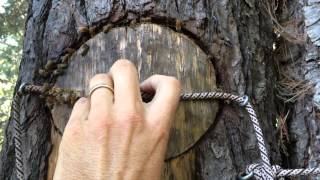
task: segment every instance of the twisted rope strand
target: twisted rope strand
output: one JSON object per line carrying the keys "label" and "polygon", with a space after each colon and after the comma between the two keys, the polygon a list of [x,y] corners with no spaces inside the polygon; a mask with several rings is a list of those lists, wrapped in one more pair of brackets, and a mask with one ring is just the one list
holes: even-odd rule
{"label": "twisted rope strand", "polygon": [[[257,139],[257,143],[260,153],[261,161],[263,162],[256,164],[252,164],[246,167],[246,174],[251,174],[258,180],[272,180],[277,177],[294,176],[311,175],[311,174],[315,175],[320,174],[320,167],[316,168],[298,169],[282,169],[280,166],[276,165],[271,166],[268,153],[265,144],[262,131],[257,117],[255,112],[247,96],[243,96],[243,97],[227,93],[221,92],[202,92],[198,93],[182,93],[179,98],[184,101],[191,100],[210,100],[215,99],[232,101],[237,103],[241,106],[245,108],[250,117],[255,133]],[[22,140],[21,142],[22,129],[20,119],[20,106],[22,95],[28,93],[45,94],[46,96],[50,96],[55,97],[67,90],[60,88],[54,87],[50,89],[42,86],[28,85],[23,84],[20,88],[18,92],[17,92],[13,101],[13,117],[15,133],[14,134],[15,156],[15,164],[16,172],[18,180],[24,180],[24,171],[22,149]],[[155,95],[143,92],[141,94],[143,100],[147,102],[151,100]],[[79,92],[75,91],[71,91],[71,93],[76,99],[80,98]]]}
{"label": "twisted rope strand", "polygon": [[20,120],[20,104],[22,96],[21,93],[16,93],[16,94],[13,101],[12,110],[13,114],[14,132],[14,137],[15,155],[15,163],[16,175],[18,179],[19,180],[24,180],[24,172],[22,150],[21,146],[22,146],[21,136],[22,132],[22,130]]}

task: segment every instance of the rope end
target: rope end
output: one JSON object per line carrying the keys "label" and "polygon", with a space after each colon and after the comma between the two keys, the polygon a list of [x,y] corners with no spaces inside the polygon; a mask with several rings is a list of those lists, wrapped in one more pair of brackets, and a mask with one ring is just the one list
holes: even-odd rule
{"label": "rope end", "polygon": [[246,95],[245,94],[242,98],[242,102],[239,103],[240,107],[241,105],[242,107],[247,105],[249,101],[249,97]]}
{"label": "rope end", "polygon": [[25,92],[25,87],[29,84],[24,82],[22,83],[21,84],[19,88],[17,93],[22,94],[26,93]]}
{"label": "rope end", "polygon": [[254,174],[253,172],[249,172],[251,173],[246,174],[248,173],[244,173],[238,176],[238,180],[249,180],[253,178]]}

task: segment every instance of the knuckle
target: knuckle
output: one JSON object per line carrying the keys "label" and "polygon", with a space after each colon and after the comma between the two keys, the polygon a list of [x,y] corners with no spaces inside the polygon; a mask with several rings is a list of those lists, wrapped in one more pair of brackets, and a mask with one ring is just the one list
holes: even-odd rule
{"label": "knuckle", "polygon": [[103,73],[101,74],[97,74],[93,77],[91,78],[90,83],[91,86],[100,82],[111,82],[110,78],[108,74],[103,74]]}
{"label": "knuckle", "polygon": [[108,121],[109,116],[107,114],[103,113],[98,114],[96,113],[89,113],[88,118],[89,122],[90,121],[96,122],[94,124],[100,123],[101,122]]}
{"label": "knuckle", "polygon": [[130,61],[126,59],[120,59],[116,61],[113,65],[111,69],[114,70],[122,69],[126,69],[134,67],[133,63]]}
{"label": "knuckle", "polygon": [[158,74],[155,74],[151,76],[151,78],[156,79],[160,79],[166,76]]}
{"label": "knuckle", "polygon": [[114,122],[112,118],[108,117],[107,115],[103,115],[89,114],[87,127],[86,130],[87,131],[94,137],[99,139],[102,140],[107,136],[107,133],[111,127],[112,128],[114,126]]}
{"label": "knuckle", "polygon": [[179,80],[176,78],[172,76],[168,76],[167,79],[167,83],[171,86],[176,89],[180,89],[181,88],[181,84]]}
{"label": "knuckle", "polygon": [[123,111],[119,113],[118,113],[116,121],[122,124],[122,122],[125,124],[138,124],[142,122],[143,118],[141,114],[135,111]]}

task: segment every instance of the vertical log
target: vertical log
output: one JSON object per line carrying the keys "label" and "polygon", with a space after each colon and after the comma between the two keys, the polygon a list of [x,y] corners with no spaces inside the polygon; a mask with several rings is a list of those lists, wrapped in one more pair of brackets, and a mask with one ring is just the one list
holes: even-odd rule
{"label": "vertical log", "polygon": [[[142,18],[149,18],[147,21],[174,29],[189,37],[210,56],[217,76],[217,84],[225,91],[240,94],[248,94],[255,105],[262,122],[267,144],[273,160],[279,160],[279,155],[275,137],[275,130],[273,126],[276,116],[273,85],[275,78],[275,72],[272,54],[273,32],[270,18],[263,8],[265,2],[251,0],[239,1],[217,0],[210,1],[206,0],[192,1],[184,0],[170,1],[164,0],[154,1],[148,0],[128,1],[73,1],[69,0],[57,1],[46,0],[44,1],[30,0],[30,5],[26,28],[23,56],[20,68],[18,87],[21,81],[39,84],[46,82],[55,83],[55,78],[39,76],[37,69],[42,68],[49,59],[58,62],[67,47],[78,49],[80,43],[94,35],[97,30],[110,23],[116,26],[127,26],[139,23]],[[194,163],[185,169],[196,169],[187,176],[196,179],[231,179],[248,164],[259,160],[256,143],[252,127],[243,112],[235,106],[223,104],[214,123],[212,123],[210,128],[190,152],[191,156],[182,156],[179,161],[173,161],[173,168],[179,167],[180,163],[187,161]],[[26,173],[29,179],[45,179],[48,174],[48,157],[55,134],[51,134],[52,117],[44,102],[35,96],[27,96],[23,101],[24,106],[21,116],[27,131],[24,138],[25,165]],[[12,138],[13,128],[10,120],[6,132],[5,144],[1,153],[0,174],[0,179],[14,179],[14,150]],[[79,30],[88,27],[88,32],[84,33]]]}

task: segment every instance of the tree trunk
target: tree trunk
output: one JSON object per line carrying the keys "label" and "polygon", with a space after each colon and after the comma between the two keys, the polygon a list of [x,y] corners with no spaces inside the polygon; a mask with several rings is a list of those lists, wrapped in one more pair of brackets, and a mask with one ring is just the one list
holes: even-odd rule
{"label": "tree trunk", "polygon": [[[285,22],[299,17],[301,22],[298,27],[299,33],[306,34],[303,16],[303,8],[312,5],[301,3],[297,0],[289,1],[276,9],[274,2],[262,0],[257,1],[251,0],[230,1],[226,0],[177,0],[173,1],[163,0],[130,0],[112,1],[84,0],[42,1],[30,0],[20,72],[16,88],[23,82],[37,84],[52,83],[60,86],[85,88],[84,77],[102,71],[94,66],[86,66],[88,71],[83,70],[86,63],[80,55],[71,57],[72,61],[66,73],[60,76],[39,74],[39,69],[43,69],[49,60],[60,64],[69,52],[77,49],[76,55],[84,51],[81,45],[101,35],[100,31],[107,31],[128,26],[139,28],[141,23],[150,23],[168,29],[168,36],[184,36],[187,40],[175,47],[191,47],[191,49],[201,49],[203,55],[181,48],[180,49],[190,56],[195,55],[195,63],[179,61],[183,58],[170,57],[171,62],[176,67],[180,66],[187,72],[207,72],[203,77],[196,73],[184,73],[181,79],[189,79],[192,85],[188,87],[190,91],[201,87],[200,91],[211,90],[215,84],[224,91],[240,95],[247,94],[256,110],[261,124],[272,163],[292,167],[313,166],[319,156],[315,153],[319,151],[319,118],[319,110],[315,104],[319,98],[313,92],[307,93],[306,98],[299,98],[283,106],[285,99],[278,93],[279,81],[284,77],[282,72],[289,72],[290,77],[300,80],[317,81],[318,85],[316,88],[319,92],[319,79],[319,67],[313,64],[313,69],[308,69],[303,66],[292,63],[291,57],[294,56],[294,61],[306,66],[310,61],[305,61],[310,53],[317,53],[314,62],[319,59],[319,47],[315,42],[320,39],[295,39],[289,43],[291,56],[278,53],[288,42],[285,31],[275,31],[275,24]],[[198,129],[187,126],[191,133],[192,142],[184,147],[176,156],[167,160],[165,179],[233,179],[251,163],[261,162],[253,129],[246,113],[236,105],[220,103],[217,114],[212,111],[211,118],[206,118],[207,113],[190,122],[201,121],[205,124],[200,134],[194,133]],[[54,170],[57,148],[60,140],[59,131],[63,131],[66,119],[57,124],[57,116],[43,99],[35,95],[27,95],[22,99],[21,121],[25,130],[23,136],[24,167],[26,179],[50,179]],[[0,166],[0,179],[15,179],[14,164],[13,122],[10,118],[7,125]],[[284,135],[278,131],[276,125],[281,116],[282,111],[286,112],[290,110],[288,129],[291,143],[281,141]],[[96,58],[103,54],[109,56],[102,67],[107,68],[113,60],[119,57],[126,57],[130,59],[130,52],[124,56],[119,56],[112,50],[94,50]],[[144,76],[154,73],[165,73],[164,68],[154,69],[143,65],[140,72],[148,72]],[[195,105],[183,116],[188,116],[188,113],[200,111],[209,107],[218,108],[217,104],[204,107]],[[150,49],[156,50],[167,48],[162,46],[167,42],[159,39],[159,43]],[[125,33],[118,33],[108,32],[110,38],[129,36]],[[288,147],[289,159],[284,155],[283,146]],[[111,47],[122,42],[113,41],[103,41],[109,43]],[[132,57],[138,57],[139,48],[133,50]],[[161,58],[151,53],[151,59],[155,61]],[[178,144],[183,144],[179,138],[170,138]],[[143,58],[141,62],[147,62],[147,54],[139,56]],[[173,68],[166,73],[178,72],[178,68]],[[211,62],[202,67],[198,64],[205,61]],[[76,81],[70,84],[70,77],[75,77]],[[78,72],[75,71],[77,63],[80,67]],[[149,36],[141,33],[142,39]],[[142,53],[148,48],[146,43]],[[193,85],[197,80],[202,83]],[[275,22],[275,18],[279,18],[279,22]],[[280,127],[285,132],[285,126]],[[167,68],[171,65],[162,65]],[[57,112],[66,112],[64,109]],[[311,52],[310,46],[315,50]],[[289,66],[293,71],[288,71]],[[281,24],[285,28],[289,28]]]}

